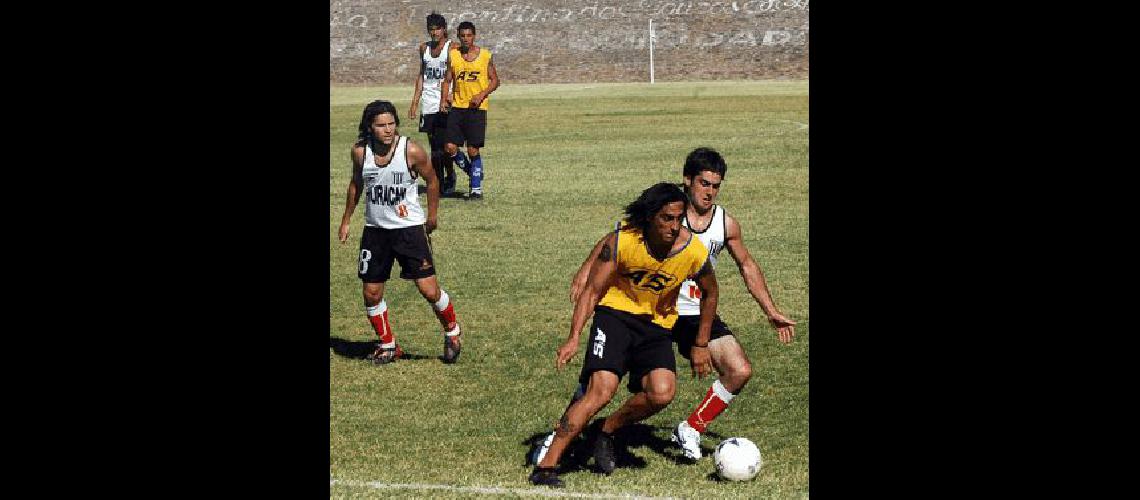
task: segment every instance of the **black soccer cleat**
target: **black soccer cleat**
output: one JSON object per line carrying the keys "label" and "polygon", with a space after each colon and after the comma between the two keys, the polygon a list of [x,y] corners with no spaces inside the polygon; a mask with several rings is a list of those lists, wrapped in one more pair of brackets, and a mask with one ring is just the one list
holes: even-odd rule
{"label": "black soccer cleat", "polygon": [[473,192],[469,193],[466,199],[468,201],[481,201],[483,198],[483,193]]}
{"label": "black soccer cleat", "polygon": [[563,481],[559,478],[555,467],[540,467],[536,466],[533,470],[528,479],[533,485],[541,485],[556,488],[564,487]]}
{"label": "black soccer cleat", "polygon": [[404,355],[403,350],[397,345],[393,348],[389,348],[377,347],[375,351],[366,357],[366,359],[377,365],[386,364],[394,362]]}
{"label": "black soccer cleat", "polygon": [[596,469],[607,475],[612,474],[616,466],[616,461],[613,436],[604,432],[599,429],[594,444],[593,455]]}
{"label": "black soccer cleat", "polygon": [[[456,363],[461,351],[461,346],[459,338],[462,334],[461,332],[460,334],[453,336],[444,335],[443,343],[444,343],[441,359],[444,363],[451,364]],[[457,324],[456,329],[459,328]]]}

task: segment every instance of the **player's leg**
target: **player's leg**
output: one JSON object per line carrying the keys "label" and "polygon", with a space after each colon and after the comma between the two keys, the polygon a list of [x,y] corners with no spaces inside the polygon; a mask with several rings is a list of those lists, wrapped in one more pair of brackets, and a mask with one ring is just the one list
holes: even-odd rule
{"label": "player's leg", "polygon": [[483,192],[482,182],[484,177],[483,172],[483,164],[479,147],[474,147],[469,144],[467,148],[468,158],[470,158],[470,175],[469,179],[470,191],[469,199],[473,199],[477,200],[482,198]]}
{"label": "player's leg", "polygon": [[467,151],[470,162],[470,194],[469,199],[481,199],[483,194],[482,182],[484,177],[483,163],[480,151],[484,145],[486,125],[486,110],[469,110],[469,119],[465,121],[464,134],[467,140]]}
{"label": "player's leg", "polygon": [[569,406],[560,419],[555,429],[555,437],[547,453],[537,465],[541,467],[554,467],[558,465],[560,457],[570,441],[584,430],[589,420],[601,410],[613,397],[616,392],[620,379],[617,374],[606,370],[598,370],[590,374],[585,392],[581,398]]}
{"label": "player's leg", "polygon": [[368,319],[379,340],[377,348],[367,359],[377,364],[384,364],[397,360],[402,353],[397,343],[388,318],[388,305],[383,297],[385,282],[389,279],[392,263],[390,235],[385,230],[374,228],[365,228],[361,241],[358,275],[363,284],[363,295]]}
{"label": "player's leg", "polygon": [[[714,369],[718,372],[719,378],[712,383],[705,395],[692,411],[687,419],[678,424],[671,439],[680,445],[686,457],[696,460],[702,456],[699,445],[701,436],[713,420],[722,413],[751,377],[751,365],[744,351],[726,325],[717,316],[714,320],[712,338],[709,343],[709,352]],[[690,324],[688,331],[676,336],[680,350],[687,358],[695,332],[695,322]]]}
{"label": "player's leg", "polygon": [[423,116],[421,131],[427,132],[431,153],[431,162],[440,184],[440,193],[445,196],[453,192],[455,183],[453,166],[446,152],[446,113],[437,113]]}
{"label": "player's leg", "polygon": [[[546,436],[543,441],[537,443],[531,454],[531,464],[539,464],[548,451],[556,433],[556,429]],[[584,396],[588,384],[580,383],[573,394],[566,408],[563,413],[564,416],[572,405]]]}
{"label": "player's leg", "polygon": [[[617,430],[627,425],[641,421],[657,413],[666,407],[674,398],[676,386],[676,375],[674,371],[664,368],[657,368],[642,377],[639,385],[644,389],[630,398],[616,411],[604,420],[594,441],[593,454],[596,467],[602,472],[608,474],[612,473],[616,467],[616,453],[613,435]],[[631,383],[633,378],[631,373]]]}
{"label": "player's leg", "polygon": [[595,311],[582,367],[578,382],[586,386],[582,397],[571,403],[555,426],[555,434],[544,456],[538,461],[530,478],[531,482],[537,484],[560,485],[555,470],[564,451],[575,437],[582,433],[590,419],[613,398],[621,378],[626,372],[626,355],[633,341],[632,333],[616,311],[599,306]]}
{"label": "player's leg", "polygon": [[396,230],[398,234],[397,242],[393,246],[393,252],[401,267],[400,278],[414,280],[418,291],[431,306],[443,330],[444,354],[441,359],[446,363],[453,363],[458,359],[460,329],[450,296],[440,286],[436,277],[433,257],[424,226],[414,226]]}
{"label": "player's leg", "polygon": [[459,149],[459,145],[463,144],[466,140],[463,131],[463,120],[466,110],[453,110],[448,113],[447,122],[445,150],[448,158],[457,166],[462,170],[470,175],[470,170],[469,161]]}
{"label": "player's leg", "polygon": [[616,455],[613,440],[613,433],[624,426],[643,420],[659,412],[674,399],[676,388],[676,366],[669,331],[654,324],[640,320],[634,320],[632,327],[636,332],[628,355],[630,366],[629,391],[634,394],[616,411],[604,420],[595,439],[593,453],[596,466],[604,473],[611,474],[616,466]]}
{"label": "player's leg", "polygon": [[458,359],[461,349],[462,342],[461,337],[462,332],[455,313],[454,304],[449,294],[438,285],[438,281],[435,276],[415,279],[416,287],[431,306],[442,328],[444,345],[441,359],[446,363],[455,363]]}

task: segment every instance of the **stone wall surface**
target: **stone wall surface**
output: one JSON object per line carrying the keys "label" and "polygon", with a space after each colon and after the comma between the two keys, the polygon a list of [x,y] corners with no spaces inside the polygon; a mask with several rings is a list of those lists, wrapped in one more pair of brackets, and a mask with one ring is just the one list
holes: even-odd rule
{"label": "stone wall surface", "polygon": [[428,39],[424,19],[433,9],[447,18],[449,37],[457,41],[455,29],[461,21],[471,21],[477,27],[476,43],[491,50],[500,79],[505,83],[648,82],[650,77],[650,19],[654,28],[653,55],[655,81],[680,81],[728,79],[799,79],[808,77],[808,0],[665,1],[653,0],[623,1],[597,0],[561,1],[544,0],[516,1],[480,0],[457,2],[410,0],[330,0],[330,83],[369,84],[411,84],[419,68],[416,53],[417,44]]}

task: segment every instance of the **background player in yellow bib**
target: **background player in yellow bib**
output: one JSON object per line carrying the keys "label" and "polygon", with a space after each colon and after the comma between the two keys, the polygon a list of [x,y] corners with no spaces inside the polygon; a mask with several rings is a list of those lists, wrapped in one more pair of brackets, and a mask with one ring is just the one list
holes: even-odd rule
{"label": "background player in yellow bib", "polygon": [[[622,426],[640,421],[658,412],[672,401],[676,387],[676,369],[670,330],[677,318],[676,302],[680,286],[686,279],[693,278],[702,292],[701,319],[696,341],[708,345],[718,294],[715,275],[708,261],[708,249],[682,225],[687,203],[686,195],[674,184],[660,183],[647,189],[625,209],[627,216],[625,226],[604,237],[587,286],[576,302],[569,337],[556,353],[556,366],[561,369],[577,353],[581,329],[593,310],[594,319],[579,380],[585,387],[583,396],[566,409],[555,429],[555,435],[548,449],[529,477],[531,483],[558,487],[563,485],[555,470],[565,448],[584,428],[587,422],[612,399],[623,376],[629,372],[628,389],[635,394],[596,428],[593,454],[596,467],[608,475],[616,466],[612,433]],[[697,348],[691,359],[694,375],[702,376],[712,371],[709,354]]]}
{"label": "background player in yellow bib", "polygon": [[[482,198],[483,163],[479,151],[485,145],[486,116],[489,106],[488,96],[499,87],[499,81],[490,50],[475,45],[475,26],[470,21],[463,21],[457,28],[457,35],[460,41],[460,47],[451,49],[448,59],[448,69],[442,85],[442,95],[441,110],[451,108],[448,114],[446,152],[454,163],[470,176],[470,191],[467,200],[477,200]],[[457,148],[465,143],[467,147],[467,158]]]}

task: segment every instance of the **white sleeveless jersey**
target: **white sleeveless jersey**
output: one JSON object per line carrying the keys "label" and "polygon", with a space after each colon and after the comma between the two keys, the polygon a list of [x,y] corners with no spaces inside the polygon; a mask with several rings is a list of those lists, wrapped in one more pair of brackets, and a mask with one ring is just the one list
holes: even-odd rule
{"label": "white sleeveless jersey", "polygon": [[[724,247],[726,231],[726,216],[723,208],[715,204],[712,209],[713,215],[708,227],[702,232],[698,232],[692,229],[687,218],[683,219],[683,224],[693,232],[709,251],[709,263],[715,268],[718,255]],[[677,309],[679,315],[700,315],[700,305],[699,288],[694,280],[686,280],[682,285],[678,296]]]}
{"label": "white sleeveless jersey", "polygon": [[388,165],[381,167],[377,165],[370,144],[366,144],[362,173],[364,184],[364,191],[363,195],[366,199],[365,220],[366,226],[393,229],[425,224],[424,212],[418,200],[417,175],[408,168],[407,157],[407,137],[398,137],[395,151]]}
{"label": "white sleeveless jersey", "polygon": [[448,56],[451,40],[446,40],[438,58],[432,58],[431,53],[432,49],[426,46],[422,56],[422,63],[423,79],[420,103],[421,114],[431,114],[438,113],[441,95],[441,84],[447,69]]}

